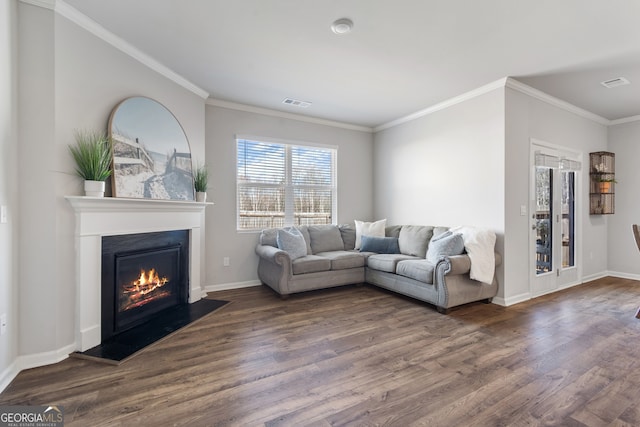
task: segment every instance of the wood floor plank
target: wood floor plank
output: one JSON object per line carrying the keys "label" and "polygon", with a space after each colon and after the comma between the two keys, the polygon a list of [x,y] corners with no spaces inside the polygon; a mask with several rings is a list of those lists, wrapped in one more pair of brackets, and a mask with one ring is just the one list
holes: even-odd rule
{"label": "wood floor plank", "polygon": [[360,426],[364,425],[429,426],[640,426],[640,361],[636,347],[640,339],[640,321],[634,317],[640,298],[640,282],[608,277],[509,307],[478,303],[456,308],[448,315],[438,314],[432,306],[367,285],[296,294],[283,301],[266,286],[218,292],[212,298],[230,300],[231,304],[144,351],[117,367],[74,358],[20,373],[0,396],[0,405],[63,405],[66,426],[186,425],[191,426]]}

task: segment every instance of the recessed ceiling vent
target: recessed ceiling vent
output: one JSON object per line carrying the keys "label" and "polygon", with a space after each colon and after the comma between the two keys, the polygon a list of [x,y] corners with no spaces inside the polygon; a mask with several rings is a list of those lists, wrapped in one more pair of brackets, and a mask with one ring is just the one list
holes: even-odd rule
{"label": "recessed ceiling vent", "polygon": [[601,84],[607,88],[613,88],[619,86],[630,84],[630,81],[623,77],[617,77],[619,78],[609,79],[611,80],[602,81]]}
{"label": "recessed ceiling vent", "polygon": [[298,107],[305,108],[309,107],[312,103],[310,102],[297,100],[290,98],[286,98],[281,102],[284,104]]}

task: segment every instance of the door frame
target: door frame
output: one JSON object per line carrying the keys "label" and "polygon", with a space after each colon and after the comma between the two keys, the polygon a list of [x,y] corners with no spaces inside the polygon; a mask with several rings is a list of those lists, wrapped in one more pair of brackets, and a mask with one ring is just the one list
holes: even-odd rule
{"label": "door frame", "polygon": [[562,253],[556,248],[561,248],[562,231],[560,219],[561,211],[561,194],[559,169],[554,168],[554,194],[553,207],[552,248],[552,271],[541,274],[536,274],[536,238],[534,230],[536,206],[535,195],[535,154],[540,151],[561,158],[565,158],[577,161],[584,166],[584,152],[533,138],[530,138],[529,183],[529,218],[528,223],[529,237],[528,241],[529,271],[529,291],[532,298],[573,286],[581,283],[583,259],[582,252],[582,226],[585,198],[582,190],[584,185],[582,169],[576,171],[574,185],[575,203],[574,210],[574,266],[563,268],[561,264],[562,260]]}

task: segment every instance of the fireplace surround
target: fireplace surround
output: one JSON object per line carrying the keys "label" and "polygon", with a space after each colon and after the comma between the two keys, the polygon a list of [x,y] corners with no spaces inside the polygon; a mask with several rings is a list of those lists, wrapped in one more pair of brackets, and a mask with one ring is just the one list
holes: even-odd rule
{"label": "fireplace surround", "polygon": [[187,230],[189,255],[188,266],[189,285],[187,289],[187,302],[192,303],[202,298],[203,294],[201,279],[202,258],[204,253],[204,213],[206,206],[213,203],[201,203],[189,201],[178,201],[116,198],[108,197],[103,198],[71,196],[65,197],[74,210],[76,219],[75,235],[76,329],[76,351],[85,351],[100,344],[102,339],[101,309],[102,299],[101,283],[102,267],[102,237],[181,230]]}

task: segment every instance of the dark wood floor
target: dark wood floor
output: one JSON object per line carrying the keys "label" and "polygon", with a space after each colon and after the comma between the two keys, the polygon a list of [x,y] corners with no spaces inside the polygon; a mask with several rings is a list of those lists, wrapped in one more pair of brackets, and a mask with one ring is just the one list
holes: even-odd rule
{"label": "dark wood floor", "polygon": [[231,304],[116,367],[77,359],[22,372],[0,396],[0,405],[64,405],[66,426],[146,425],[231,426],[372,425],[483,426],[640,426],[640,321],[634,317],[640,301],[640,281],[606,278],[507,308],[491,304],[470,304],[443,316],[428,305],[368,286],[350,287],[295,295],[284,301],[264,287],[214,293],[211,297],[232,300]]}

